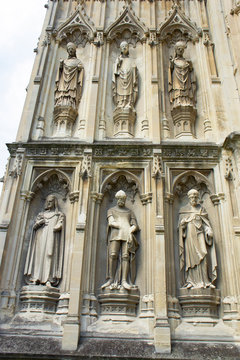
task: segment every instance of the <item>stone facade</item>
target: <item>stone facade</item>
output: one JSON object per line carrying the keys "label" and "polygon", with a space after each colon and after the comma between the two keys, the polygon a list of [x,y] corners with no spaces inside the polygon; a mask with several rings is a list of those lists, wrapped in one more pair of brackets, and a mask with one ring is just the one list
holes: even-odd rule
{"label": "stone facade", "polygon": [[[240,135],[238,120],[240,109],[239,0],[212,0],[112,1],[48,0],[47,11],[16,142],[7,145],[10,153],[1,199],[0,220],[1,306],[0,327],[3,338],[16,343],[14,351],[3,348],[4,353],[29,354],[23,341],[33,341],[37,355],[78,354],[82,345],[84,356],[109,356],[189,358],[186,347],[189,342],[199,348],[208,342],[209,358],[226,358],[223,343],[235,350],[231,356],[237,355],[240,336],[240,284],[238,275],[240,255],[239,239],[240,235]],[[45,336],[46,350],[37,349],[37,340],[41,345]],[[95,346],[101,343],[103,347],[97,352]],[[125,346],[126,352],[120,352],[121,343]],[[141,356],[138,352],[146,346]]]}

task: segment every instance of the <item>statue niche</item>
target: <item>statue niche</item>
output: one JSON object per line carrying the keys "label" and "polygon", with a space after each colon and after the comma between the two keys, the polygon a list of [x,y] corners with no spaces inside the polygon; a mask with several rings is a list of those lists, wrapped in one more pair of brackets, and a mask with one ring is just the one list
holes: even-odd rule
{"label": "statue niche", "polygon": [[72,128],[78,114],[78,107],[81,97],[83,82],[83,78],[84,70],[81,61],[77,58],[76,53],[76,45],[73,43],[68,43],[67,46],[68,58],[64,60],[60,60],[60,62],[55,83],[55,93],[54,100],[55,98],[54,111],[54,136],[59,137],[71,136],[72,132]]}
{"label": "statue niche", "polygon": [[184,282],[183,286],[188,289],[195,288],[215,288],[214,283],[217,277],[217,263],[213,235],[213,231],[209,221],[207,212],[198,202],[199,198],[199,194],[197,190],[191,189],[188,194],[189,203],[180,209],[179,214],[179,243],[180,265],[180,271],[184,271]]}
{"label": "statue niche", "polygon": [[55,314],[60,295],[60,291],[57,287],[62,278],[62,272],[64,255],[65,235],[65,215],[59,211],[57,197],[54,195],[48,195],[45,201],[45,207],[44,211],[38,214],[34,223],[29,244],[25,266],[24,273],[26,285],[22,287],[20,294],[21,306],[21,312],[29,312],[34,314],[39,313],[44,313]]}
{"label": "statue niche", "polygon": [[[133,283],[134,283],[136,275],[135,253],[138,248],[137,238],[133,235],[138,229],[137,221],[133,212],[129,209],[125,207],[126,197],[126,193],[121,190],[116,193],[115,197],[118,205],[108,210],[107,219],[108,217],[108,252],[107,259],[108,257],[107,282],[102,287],[102,289],[109,287],[112,289],[120,289],[121,286],[127,290],[136,287]],[[130,284],[128,282],[128,276],[129,274]]]}
{"label": "statue niche", "polygon": [[194,138],[196,111],[196,81],[191,60],[186,60],[183,55],[187,44],[183,41],[177,41],[175,45],[175,58],[170,57],[168,80],[168,89],[171,108],[171,113],[173,118],[175,137],[178,138],[183,137]]}
{"label": "statue niche", "polygon": [[180,208],[178,230],[179,228],[179,246],[180,268],[183,280],[182,286],[179,290],[179,302],[182,308],[182,316],[189,322],[195,322],[197,316],[199,323],[215,323],[218,316],[218,306],[220,302],[220,290],[216,289],[215,284],[217,276],[217,263],[214,240],[212,228],[208,218],[208,214],[204,207],[199,204],[199,192],[194,189],[190,189],[187,194],[189,202],[186,206]]}
{"label": "statue niche", "polygon": [[123,315],[131,318],[132,317],[136,316],[136,307],[139,301],[139,294],[138,287],[134,284],[136,276],[136,265],[135,258],[136,252],[139,246],[135,234],[139,229],[135,215],[132,210],[128,209],[125,205],[127,196],[125,192],[120,189],[115,196],[117,200],[117,205],[109,209],[107,213],[108,224],[107,231],[107,281],[102,285],[100,294],[98,297],[101,307],[101,315],[105,315],[112,316],[112,320],[119,316],[122,318]]}
{"label": "statue niche", "polygon": [[117,58],[114,65],[113,70],[112,84],[113,96],[113,100],[116,107],[113,114],[114,126],[114,137],[128,138],[134,136],[134,127],[136,116],[136,112],[134,108],[137,99],[138,91],[138,77],[137,68],[133,60],[129,56],[129,45],[126,41],[122,41],[120,45],[121,53]]}

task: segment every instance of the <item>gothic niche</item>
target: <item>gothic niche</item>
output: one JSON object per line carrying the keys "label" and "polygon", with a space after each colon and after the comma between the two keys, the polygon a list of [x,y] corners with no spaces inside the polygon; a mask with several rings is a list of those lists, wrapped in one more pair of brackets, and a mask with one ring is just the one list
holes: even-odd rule
{"label": "gothic niche", "polygon": [[24,280],[27,285],[23,286],[20,293],[21,307],[21,312],[46,313],[55,314],[60,294],[59,284],[61,283],[63,272],[65,241],[65,230],[66,226],[65,215],[60,209],[59,203],[63,204],[66,199],[66,195],[68,187],[68,181],[60,174],[50,171],[39,176],[34,183],[32,189],[35,195],[31,208],[34,213],[39,212],[34,217],[33,224],[30,231],[30,239],[27,250],[24,271]]}
{"label": "gothic niche", "polygon": [[[133,320],[136,315],[136,310],[139,300],[139,292],[138,287],[135,283],[138,269],[136,264],[139,246],[139,228],[135,211],[135,206],[133,206],[133,210],[126,206],[126,201],[133,203],[138,187],[136,181],[130,177],[119,174],[104,185],[103,192],[105,196],[107,226],[104,230],[107,239],[105,245],[106,256],[102,265],[106,270],[106,280],[101,283],[101,289],[98,298],[100,305],[100,309],[102,317],[110,316],[113,321],[118,320],[120,316],[123,320],[129,321]],[[111,206],[111,201],[115,202],[116,206]]]}
{"label": "gothic niche", "polygon": [[53,136],[58,137],[70,137],[72,134],[72,129],[78,114],[78,108],[81,97],[83,82],[84,69],[80,59],[77,58],[76,53],[76,45],[70,41],[67,45],[68,58],[64,60],[60,60],[59,68],[57,74],[55,83],[54,106],[54,131]]}
{"label": "gothic niche", "polygon": [[170,57],[168,81],[168,89],[171,108],[171,114],[173,119],[175,138],[194,138],[196,113],[196,81],[193,68],[191,61],[184,58],[184,51],[186,47],[186,43],[183,41],[177,41],[174,46],[175,52],[175,57]]}
{"label": "gothic niche", "polygon": [[217,269],[217,260],[215,246],[216,239],[214,233],[213,225],[209,219],[209,213],[202,204],[204,200],[209,200],[209,192],[208,180],[204,176],[196,174],[195,176],[192,174],[183,176],[175,187],[175,193],[179,198],[178,214],[176,214],[178,218],[177,232],[178,236],[176,240],[178,250],[176,251],[179,263],[179,301],[182,308],[182,314],[188,321],[192,322],[197,317],[202,318],[201,322],[213,322],[218,316],[217,307],[220,301],[220,291],[216,289]]}
{"label": "gothic niche", "polygon": [[129,56],[129,45],[126,41],[122,41],[120,45],[121,54],[117,58],[114,65],[113,70],[112,84],[113,98],[114,103],[115,107],[113,115],[114,125],[114,136],[122,138],[130,138],[134,136],[134,126],[136,118],[136,112],[134,107],[137,99],[138,91],[138,75],[137,68],[133,60]]}

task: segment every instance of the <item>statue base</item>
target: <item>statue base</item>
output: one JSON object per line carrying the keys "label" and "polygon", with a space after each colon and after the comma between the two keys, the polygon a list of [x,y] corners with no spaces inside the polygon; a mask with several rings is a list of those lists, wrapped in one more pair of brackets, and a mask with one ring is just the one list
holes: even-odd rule
{"label": "statue base", "polygon": [[133,321],[136,316],[136,311],[140,296],[139,295],[139,291],[136,287],[130,290],[127,290],[123,288],[119,289],[111,289],[108,287],[101,291],[103,292],[98,296],[98,300],[100,304],[100,312],[102,316],[104,316],[113,321]]}
{"label": "statue base", "polygon": [[114,125],[114,137],[123,138],[130,138],[134,137],[134,126],[136,117],[136,113],[134,109],[130,108],[116,108],[114,111],[113,115]]}
{"label": "statue base", "polygon": [[21,312],[27,312],[42,313],[55,314],[58,302],[60,296],[59,289],[53,287],[41,285],[28,285],[23,287],[22,288],[20,294],[21,308]]}
{"label": "statue base", "polygon": [[69,106],[56,106],[54,109],[54,129],[53,136],[56,137],[70,137],[72,134],[72,130],[73,124],[74,124],[78,114],[77,110]]}
{"label": "statue base", "polygon": [[175,138],[190,139],[188,138],[193,139],[195,138],[194,133],[195,121],[197,112],[195,107],[189,105],[185,106],[183,106],[179,105],[179,106],[173,108],[171,111],[172,116],[174,125],[174,130]]}
{"label": "statue base", "polygon": [[218,316],[218,306],[220,303],[220,290],[211,288],[190,288],[192,289],[181,288],[179,291],[179,302],[181,306],[182,310],[182,316],[186,322],[196,322],[204,324],[211,324],[215,323]]}

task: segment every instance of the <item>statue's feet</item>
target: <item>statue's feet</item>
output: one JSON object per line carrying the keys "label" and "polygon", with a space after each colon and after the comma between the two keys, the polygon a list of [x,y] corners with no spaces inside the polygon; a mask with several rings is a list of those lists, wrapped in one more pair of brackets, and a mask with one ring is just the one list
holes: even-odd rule
{"label": "statue's feet", "polygon": [[105,288],[110,286],[113,282],[113,279],[109,278],[111,279],[107,279],[109,280],[104,284],[101,286],[101,289],[105,289]]}
{"label": "statue's feet", "polygon": [[126,282],[128,281],[122,281],[122,287],[126,289],[127,290],[131,290],[132,288],[132,286],[131,285]]}
{"label": "statue's feet", "polygon": [[214,285],[211,283],[207,285],[207,287],[215,289],[216,288],[215,285]]}
{"label": "statue's feet", "polygon": [[189,289],[193,287],[193,284],[189,283],[187,283],[184,285],[184,289],[185,288]]}
{"label": "statue's feet", "polygon": [[47,281],[46,284],[47,287],[51,287],[51,285],[50,281]]}

